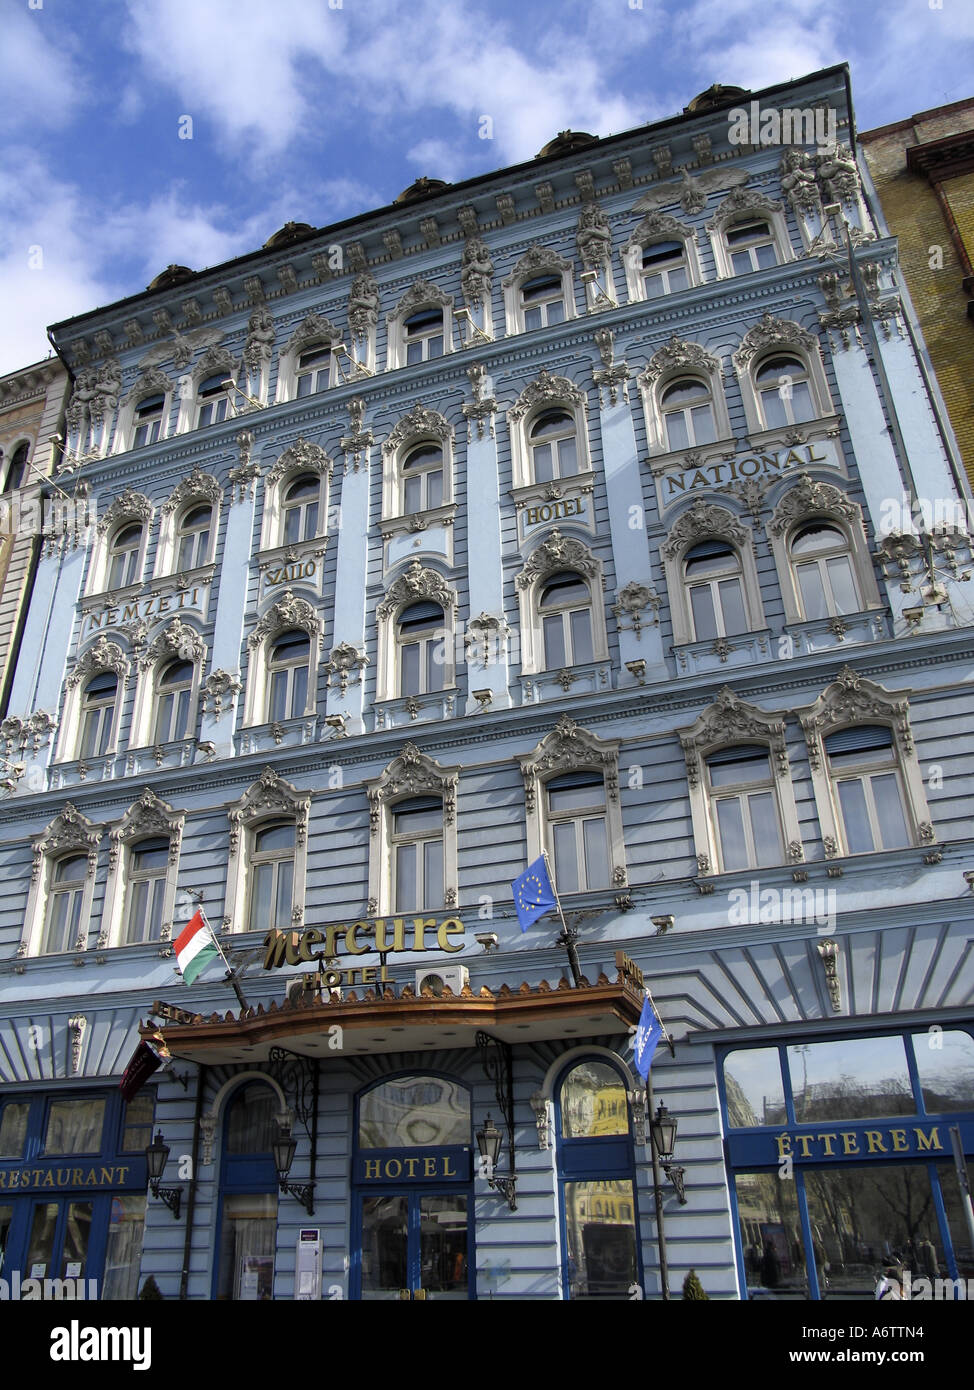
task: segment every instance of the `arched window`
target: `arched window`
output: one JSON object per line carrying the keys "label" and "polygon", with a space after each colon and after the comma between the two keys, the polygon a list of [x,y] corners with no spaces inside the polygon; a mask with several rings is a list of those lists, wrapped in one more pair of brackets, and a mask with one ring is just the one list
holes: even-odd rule
{"label": "arched window", "polygon": [[715,442],[717,437],[710,389],[704,381],[693,378],[681,378],[665,388],[660,399],[667,448],[671,451],[687,449]]}
{"label": "arched window", "polygon": [[403,339],[405,346],[405,360],[407,366],[442,357],[444,348],[443,309],[425,308],[406,318],[403,323]]}
{"label": "arched window", "polygon": [[161,431],[166,397],[164,393],[155,393],[144,398],[135,408],[133,419],[134,423],[133,448],[138,448],[157,442]]}
{"label": "arched window", "polygon": [[713,638],[733,636],[750,631],[749,626],[740,558],[735,548],[724,540],[709,540],[693,546],[684,556],[684,578],[690,605],[694,640],[701,641]]}
{"label": "arched window", "polygon": [[580,892],[610,887],[610,875],[606,826],[605,786],[603,776],[595,771],[579,770],[550,779],[545,785],[547,830],[557,889],[561,893]]}
{"label": "arched window", "polygon": [[400,614],[396,627],[399,674],[399,696],[414,696],[439,691],[445,688],[446,647],[446,626],[444,612],[441,606],[431,601],[422,601],[409,606]]}
{"label": "arched window", "polygon": [[126,916],[124,940],[128,945],[161,940],[165,893],[169,863],[170,841],[163,837],[156,837],[132,845],[128,852],[128,870],[126,892]]}
{"label": "arched window", "polygon": [[117,531],[109,547],[109,562],[107,586],[108,590],[115,590],[137,582],[143,534],[143,528],[137,524],[128,524]]}
{"label": "arched window", "polygon": [[191,735],[190,718],[190,708],[194,675],[194,664],[189,661],[170,662],[160,673],[157,680],[154,743],[160,744],[187,739]]}
{"label": "arched window", "polygon": [[305,348],[298,356],[296,366],[296,380],[295,393],[297,399],[325,390],[330,382],[331,350],[328,344],[319,343]]}
{"label": "arched window", "polygon": [[642,1279],[637,1234],[633,1213],[636,1209],[633,1150],[630,1134],[627,1085],[620,1073],[610,1062],[592,1058],[575,1064],[562,1079],[557,1095],[559,1184],[564,1222],[563,1277],[566,1299],[626,1299]]}
{"label": "arched window", "polygon": [[712,824],[721,872],[783,863],[784,858],[781,828],[775,785],[768,748],[756,745],[744,745],[718,750],[706,758]]}
{"label": "arched window", "polygon": [[52,867],[45,926],[41,954],[47,954],[71,950],[78,939],[82,917],[85,883],[88,867],[86,855],[75,855],[57,861]]}
{"label": "arched window", "polygon": [[804,618],[810,620],[860,612],[862,607],[847,537],[838,526],[823,519],[815,519],[802,525],[792,537],[790,550]]}
{"label": "arched window", "polygon": [[778,262],[773,231],[769,222],[759,218],[736,223],[727,228],[724,234],[728,257],[734,274],[744,274],[761,269],[773,268]]}
{"label": "arched window", "polygon": [[553,575],[543,584],[539,599],[539,615],[542,626],[544,654],[544,668],[549,671],[594,661],[592,618],[592,600],[588,584],[579,573],[564,571]]}
{"label": "arched window", "polygon": [[688,288],[689,278],[686,260],[686,250],[684,241],[671,240],[645,246],[642,255],[642,281],[644,289],[644,296],[647,300]]}
{"label": "arched window", "polygon": [[524,329],[528,331],[561,323],[565,321],[565,308],[563,283],[561,274],[546,274],[531,278],[520,285],[520,295]]}
{"label": "arched window", "polygon": [[287,930],[292,929],[293,889],[296,832],[294,822],[278,820],[253,831],[250,857],[251,889],[249,930],[264,933],[272,929]]}
{"label": "arched window", "polygon": [[209,560],[212,519],[212,506],[202,505],[193,508],[182,518],[178,530],[177,572],[184,572],[205,564]]}
{"label": "arched window", "polygon": [[26,474],[30,447],[28,442],[21,442],[14,451],[4,482],[3,493],[7,494],[22,488]]}
{"label": "arched window", "polygon": [[391,878],[394,896],[392,910],[399,913],[442,907],[444,891],[443,852],[443,805],[440,797],[414,797],[391,807],[390,847],[392,855]]}
{"label": "arched window", "polygon": [[754,379],[764,424],[771,428],[813,420],[818,414],[814,404],[806,366],[798,358],[791,356],[775,356],[764,361],[756,368]]}
{"label": "arched window", "polygon": [[204,379],[197,388],[197,419],[196,423],[198,428],[223,421],[227,418],[228,402],[227,389],[224,384],[226,377],[223,372]]}
{"label": "arched window", "polygon": [[268,660],[268,722],[274,722],[303,716],[307,710],[310,654],[310,640],[306,631],[294,629],[280,635],[272,645]]}
{"label": "arched window", "polygon": [[566,411],[554,410],[541,415],[529,428],[529,442],[533,482],[540,483],[575,475],[579,472],[574,420]]}
{"label": "arched window", "polygon": [[282,543],[286,545],[297,544],[313,538],[318,534],[321,479],[313,474],[302,474],[289,484],[284,493],[282,508],[282,518],[283,524]]}
{"label": "arched window", "polygon": [[882,725],[861,725],[835,731],[824,738],[824,746],[845,853],[852,854],[903,847],[910,844],[899,765],[890,728]]}
{"label": "arched window", "polygon": [[216,1299],[266,1301],[273,1299],[278,1195],[272,1152],[273,1143],[280,1131],[277,1119],[282,1104],[273,1089],[259,1082],[250,1082],[236,1090],[225,1111],[220,1178],[221,1195],[218,1260],[216,1264],[213,1293]]}
{"label": "arched window", "polygon": [[78,757],[83,760],[104,755],[110,747],[114,728],[118,684],[116,675],[110,671],[104,671],[92,677],[86,685],[82,703],[81,732]]}
{"label": "arched window", "polygon": [[442,447],[431,442],[418,445],[407,453],[401,466],[402,514],[407,515],[440,507],[443,502],[444,464]]}

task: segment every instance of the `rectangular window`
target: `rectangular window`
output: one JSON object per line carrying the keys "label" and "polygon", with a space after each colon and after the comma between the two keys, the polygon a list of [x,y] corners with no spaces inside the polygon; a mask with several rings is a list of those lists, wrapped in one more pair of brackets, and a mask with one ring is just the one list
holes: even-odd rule
{"label": "rectangular window", "polygon": [[632,1286],[638,1283],[638,1268],[635,1227],[632,1217],[635,1199],[632,1181],[604,1180],[581,1182],[565,1182],[564,1187],[568,1288],[570,1299],[625,1299]]}
{"label": "rectangular window", "polygon": [[224,1198],[222,1215],[217,1298],[246,1301],[269,1301],[273,1298],[274,1255],[276,1242],[278,1196],[275,1192],[270,1194],[228,1196]]}
{"label": "rectangular window", "polygon": [[27,1132],[28,1117],[30,1107],[28,1102],[12,1102],[4,1106],[0,1120],[0,1159],[20,1159],[23,1155]]}
{"label": "rectangular window", "polygon": [[45,1155],[60,1155],[96,1153],[101,1152],[106,1103],[103,1099],[66,1099],[53,1101],[49,1109],[43,1149]]}
{"label": "rectangular window", "polygon": [[126,1301],[138,1298],[140,1270],[143,1245],[146,1197],[141,1195],[116,1195],[112,1200],[112,1212],[108,1231],[103,1280],[100,1289],[101,1301]]}
{"label": "rectangular window", "polygon": [[735,1178],[741,1246],[744,1256],[747,1289],[749,1298],[802,1299],[809,1297],[795,1181],[782,1179],[775,1173],[738,1173]]}
{"label": "rectangular window", "polygon": [[152,1129],[154,1114],[154,1096],[151,1091],[143,1090],[125,1104],[121,1146],[121,1152],[143,1152],[152,1140]]}

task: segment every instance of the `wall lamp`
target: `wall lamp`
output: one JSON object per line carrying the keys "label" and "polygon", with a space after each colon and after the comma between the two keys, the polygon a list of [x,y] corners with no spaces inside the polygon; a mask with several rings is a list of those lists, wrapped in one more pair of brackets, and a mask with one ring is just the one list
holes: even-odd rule
{"label": "wall lamp", "polygon": [[516,1210],[516,1176],[496,1176],[496,1166],[502,1140],[502,1133],[493,1124],[489,1112],[485,1124],[475,1135],[489,1186],[499,1192],[506,1198],[510,1210]]}
{"label": "wall lamp", "polygon": [[687,1202],[684,1183],[685,1168],[672,1163],[677,1130],[677,1119],[668,1112],[664,1103],[660,1102],[655,1116],[650,1125],[653,1146],[663,1171],[675,1188],[679,1204],[684,1206]]}
{"label": "wall lamp", "polygon": [[280,1192],[294,1196],[304,1207],[310,1216],[314,1214],[313,1201],[314,1183],[301,1185],[288,1183],[287,1179],[293,1162],[296,1149],[296,1142],[293,1138],[289,1129],[283,1129],[280,1134],[274,1141],[272,1147],[275,1168],[277,1172]]}
{"label": "wall lamp", "polygon": [[164,1142],[160,1129],[153,1140],[145,1149],[148,1179],[148,1185],[154,1197],[161,1199],[173,1213],[175,1219],[179,1220],[182,1192],[181,1188],[164,1188],[159,1185],[169,1157],[170,1149]]}

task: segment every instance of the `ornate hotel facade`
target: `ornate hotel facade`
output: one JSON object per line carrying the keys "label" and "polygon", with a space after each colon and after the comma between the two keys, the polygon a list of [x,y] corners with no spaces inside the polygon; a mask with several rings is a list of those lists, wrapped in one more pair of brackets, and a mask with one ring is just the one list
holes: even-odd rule
{"label": "ornate hotel facade", "polygon": [[[650,1070],[653,1095],[679,1122],[671,1167],[660,1177],[671,1290],[694,1268],[710,1298],[871,1297],[877,1265],[899,1255],[918,1274],[974,1274],[951,1138],[974,1151],[969,787],[972,770],[970,547],[963,525],[967,484],[940,431],[901,299],[894,241],[878,234],[858,172],[846,69],[836,68],[758,94],[714,87],[673,119],[605,140],[564,132],[532,162],[453,186],[422,179],[389,207],[324,230],[290,223],[253,254],[202,273],[171,266],[143,293],[51,329],[73,381],[58,484],[76,506],[41,556],[2,733],[16,775],[0,810],[0,1211],[6,1272],[97,1279],[104,1298],[134,1296],[151,1274],[166,1298],[660,1298],[662,1286],[646,1091],[632,1058],[645,981],[669,1036]],[[837,146],[735,142],[731,111],[835,113]],[[173,942],[200,903],[235,971],[234,992],[218,962],[187,989],[174,969]],[[520,931],[509,885],[544,850],[565,910]],[[124,1100],[118,1084],[144,1036],[173,1059]],[[159,1194],[147,1193],[146,1146],[157,1131],[170,1151]],[[497,1129],[502,1153],[493,1170],[478,1153]],[[271,1154],[285,1140],[285,1187]]]}

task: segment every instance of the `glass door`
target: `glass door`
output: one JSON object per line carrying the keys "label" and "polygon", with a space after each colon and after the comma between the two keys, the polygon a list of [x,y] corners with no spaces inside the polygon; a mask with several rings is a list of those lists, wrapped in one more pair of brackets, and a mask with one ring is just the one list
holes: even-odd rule
{"label": "glass door", "polygon": [[470,1297],[470,1275],[469,1200],[467,1192],[414,1192],[361,1197],[361,1299],[366,1300],[414,1300],[437,1299],[464,1300]]}
{"label": "glass door", "polygon": [[37,1202],[33,1206],[28,1252],[26,1277],[40,1279],[86,1278],[87,1272],[88,1250],[91,1231],[93,1208],[92,1201]]}

